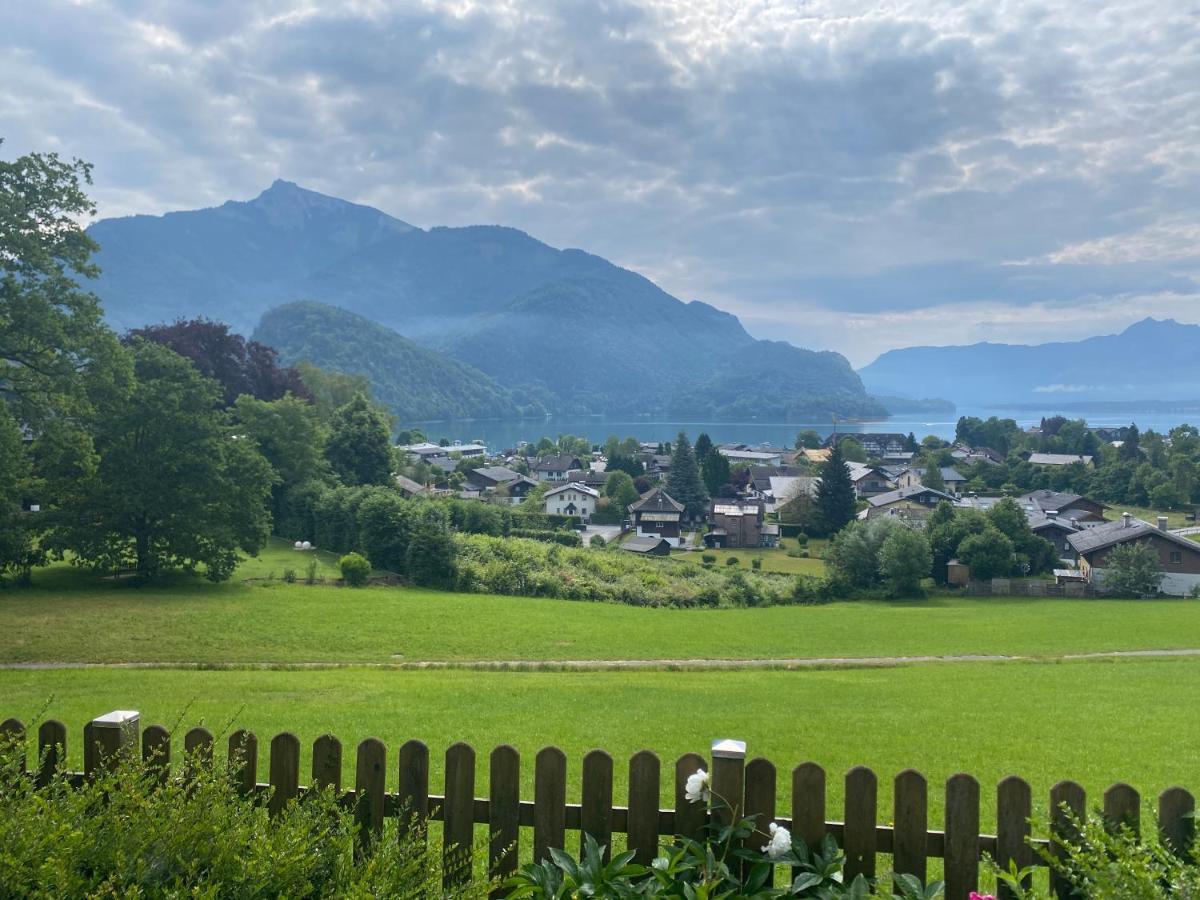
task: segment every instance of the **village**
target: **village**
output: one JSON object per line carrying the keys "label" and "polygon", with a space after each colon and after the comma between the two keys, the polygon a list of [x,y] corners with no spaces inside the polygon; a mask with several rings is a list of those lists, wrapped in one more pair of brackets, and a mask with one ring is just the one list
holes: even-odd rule
{"label": "village", "polygon": [[[1025,451],[1007,456],[991,448],[896,433],[841,433],[819,439],[811,432],[799,436],[796,449],[734,443],[712,445],[705,434],[698,437],[694,454],[708,493],[702,509],[690,509],[669,491],[673,451],[670,443],[609,439],[605,445],[590,445],[583,439],[568,437],[493,451],[480,442],[413,442],[396,448],[407,463],[395,482],[406,496],[446,496],[516,507],[526,503],[580,533],[584,544],[653,556],[718,549],[782,553],[787,537],[807,544],[806,525],[834,445],[840,447],[856,504],[855,517],[863,523],[885,518],[921,531],[939,505],[985,513],[1007,497],[1019,504],[1031,532],[1054,546],[1053,583],[1069,596],[1103,592],[1107,559],[1115,547],[1147,544],[1158,559],[1159,593],[1186,597],[1200,591],[1200,546],[1195,512],[1138,516],[1070,488],[1074,476],[1094,469],[1100,454]],[[1023,490],[1010,483],[989,490],[987,473],[1005,466],[1012,461],[1039,487]],[[954,557],[934,579],[950,587],[966,587],[974,581],[970,567]],[[1102,442],[1109,452],[1120,451],[1125,430],[1092,429],[1088,446]],[[614,490],[613,472],[629,474],[636,495]],[[1007,591],[1012,579],[994,578]],[[705,466],[709,453],[719,458]]]}

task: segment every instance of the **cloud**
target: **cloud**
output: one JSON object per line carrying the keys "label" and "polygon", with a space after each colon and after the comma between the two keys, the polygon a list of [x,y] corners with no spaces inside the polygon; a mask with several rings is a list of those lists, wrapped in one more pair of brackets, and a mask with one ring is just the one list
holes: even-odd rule
{"label": "cloud", "polygon": [[1123,303],[1197,322],[1200,219],[1200,58],[1194,44],[1200,8],[1166,0],[1048,5],[1039,0],[885,3],[868,0],[626,2],[622,0],[395,2],[100,0],[85,4],[48,0],[0,7],[0,111],[6,155],[50,148],[96,162],[96,194],[104,216],[190,208],[253,195],[277,177],[383,209],[417,225],[505,222],[559,246],[579,246],[641,271],[683,299],[702,299],[744,315],[750,331],[843,350],[857,361],[877,347],[955,341],[981,330],[1031,340],[1044,326],[1070,321],[1083,337],[1123,318],[1106,312]]}

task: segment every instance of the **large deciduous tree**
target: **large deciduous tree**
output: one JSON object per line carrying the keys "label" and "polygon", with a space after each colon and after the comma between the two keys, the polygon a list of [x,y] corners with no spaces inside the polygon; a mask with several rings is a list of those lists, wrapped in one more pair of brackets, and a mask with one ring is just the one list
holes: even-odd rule
{"label": "large deciduous tree", "polygon": [[1118,545],[1109,552],[1104,569],[1103,586],[1108,592],[1120,597],[1140,597],[1156,594],[1165,576],[1160,567],[1159,555],[1149,541],[1137,541]]}
{"label": "large deciduous tree", "polygon": [[227,579],[236,565],[239,551],[255,555],[264,545],[271,529],[267,502],[275,474],[253,442],[236,434],[227,426],[216,383],[200,375],[189,361],[161,346],[138,339],[131,343],[135,376],[133,388],[98,417],[94,435],[100,465],[85,486],[70,517],[53,534],[58,551],[71,551],[76,562],[107,570],[133,569],[141,578],[151,578],[168,569],[202,567],[210,580]]}
{"label": "large deciduous tree", "polygon": [[348,403],[338,409],[333,415],[330,433],[326,448],[326,456],[334,471],[343,482],[349,485],[388,484],[391,478],[392,460],[388,423],[382,414],[370,404],[365,395],[359,393]]}

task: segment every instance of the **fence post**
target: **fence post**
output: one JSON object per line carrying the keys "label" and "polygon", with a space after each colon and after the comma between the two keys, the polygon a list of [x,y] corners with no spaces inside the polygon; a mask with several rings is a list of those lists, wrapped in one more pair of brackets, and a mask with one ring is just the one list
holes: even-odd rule
{"label": "fence post", "polygon": [[[1030,834],[1030,818],[1032,814],[1032,795],[1029,783],[1014,775],[1002,779],[997,786],[997,841],[996,862],[1002,870],[1008,871],[1014,862],[1018,870],[1026,866],[1028,861],[1028,851],[1027,840]],[[1017,895],[1007,884],[999,884],[997,893],[1001,900],[1011,900]],[[1024,890],[1030,889],[1031,881],[1028,877],[1022,882]]]}
{"label": "fence post", "polygon": [[913,875],[925,883],[927,876],[928,798],[927,781],[921,773],[912,769],[906,769],[894,778],[894,797],[893,868],[896,873]]}
{"label": "fence post", "polygon": [[[489,876],[503,880],[516,870],[519,856],[520,755],[514,747],[507,745],[495,747],[490,756],[489,787]],[[503,891],[497,891],[493,896],[503,896]]]}
{"label": "fence post", "polygon": [[473,820],[475,773],[475,751],[470,745],[460,742],[448,748],[445,755],[445,782],[443,806],[443,886],[448,889],[469,879],[471,872],[471,856],[473,849]]}
{"label": "fence post", "polygon": [[1109,828],[1115,831],[1123,827],[1127,827],[1136,839],[1140,834],[1140,797],[1137,791],[1128,784],[1118,783],[1113,785],[1104,793],[1103,812]]}
{"label": "fence post", "polygon": [[38,729],[38,752],[37,785],[42,788],[49,784],[60,767],[66,765],[66,748],[67,734],[65,725],[57,720],[46,720]]}
{"label": "fence post", "polygon": [[239,792],[244,796],[252,796],[257,783],[257,738],[255,734],[244,729],[239,729],[228,738],[227,764]]}
{"label": "fence post", "polygon": [[732,739],[719,739],[713,741],[711,748],[712,761],[711,776],[711,789],[714,796],[724,802],[725,806],[714,808],[713,817],[725,825],[729,825],[741,818],[744,808],[744,785],[746,746],[745,742]]}
{"label": "fence post", "polygon": [[17,764],[13,767],[19,771],[13,772],[14,776],[22,776],[26,773],[28,761],[27,757],[26,734],[26,728],[20,720],[13,718],[9,718],[0,723],[0,740],[20,746]]}
{"label": "fence post", "polygon": [[269,780],[272,789],[268,805],[270,815],[275,818],[282,812],[288,802],[297,797],[299,793],[299,774],[300,746],[298,738],[289,732],[281,732],[273,738],[270,745]]}
{"label": "fence post", "polygon": [[317,790],[330,788],[337,797],[341,792],[342,768],[342,744],[336,737],[330,734],[325,734],[315,740],[313,747],[311,773],[311,786]]}
{"label": "fence post", "polygon": [[807,761],[794,768],[792,774],[792,808],[793,832],[795,836],[804,840],[811,850],[818,851],[825,837],[826,778],[824,769],[815,763]]}
{"label": "fence post", "polygon": [[661,767],[659,758],[652,752],[643,750],[633,755],[629,766],[627,840],[628,849],[635,852],[634,862],[641,865],[649,865],[657,855],[660,782]]}
{"label": "fence post", "polygon": [[[1072,818],[1082,821],[1086,812],[1086,794],[1081,785],[1071,781],[1061,781],[1054,785],[1050,793],[1051,839],[1050,852],[1055,859],[1060,860],[1066,855],[1061,842],[1072,842],[1078,839],[1078,831]],[[1067,900],[1075,895],[1073,885],[1052,868],[1049,882],[1052,895],[1062,900]]]}
{"label": "fence post", "polygon": [[[155,775],[160,785],[165,785],[170,777],[171,753],[171,735],[163,725],[152,725],[147,727],[142,736],[142,759],[148,770]],[[85,731],[85,741],[87,741],[91,728],[90,722]],[[85,759],[89,758],[85,746]]]}
{"label": "fence post", "polygon": [[90,754],[85,751],[85,759],[91,762],[90,774],[103,768],[110,768],[116,763],[119,753],[136,753],[140,743],[140,719],[138,711],[126,710],[116,710],[94,719],[89,723],[92,746]]}
{"label": "fence post", "polygon": [[961,772],[947,780],[945,798],[945,832],[944,865],[945,895],[948,900],[967,900],[969,893],[977,888],[980,856],[979,825],[979,785],[977,779]]}
{"label": "fence post", "polygon": [[845,878],[851,882],[859,873],[869,879],[874,878],[876,870],[877,780],[874,771],[863,766],[858,766],[851,769],[845,777],[845,807],[843,845],[845,856]]}
{"label": "fence post", "polygon": [[702,756],[692,753],[682,755],[677,761],[675,767],[675,831],[678,836],[697,840],[702,839],[707,812],[702,803],[689,801],[686,796],[686,784],[689,777],[705,767],[705,762]]}
{"label": "fence post", "polygon": [[597,749],[589,752],[584,756],[582,766],[581,822],[581,859],[584,847],[584,836],[588,834],[603,848],[603,857],[605,864],[611,859],[613,788],[613,762],[611,756],[605,751]]}
{"label": "fence post", "polygon": [[378,738],[369,738],[361,741],[357,748],[354,819],[358,828],[357,843],[358,852],[363,855],[383,834],[386,785],[386,747]]}
{"label": "fence post", "polygon": [[533,861],[540,862],[549,859],[549,849],[565,849],[566,777],[567,763],[565,755],[561,749],[552,746],[541,749],[535,758],[533,833]]}
{"label": "fence post", "polygon": [[1188,791],[1180,787],[1173,787],[1165,790],[1159,795],[1158,806],[1158,823],[1160,836],[1162,840],[1174,854],[1186,862],[1191,862],[1191,851],[1195,830],[1195,821],[1193,817],[1195,810],[1195,800]]}

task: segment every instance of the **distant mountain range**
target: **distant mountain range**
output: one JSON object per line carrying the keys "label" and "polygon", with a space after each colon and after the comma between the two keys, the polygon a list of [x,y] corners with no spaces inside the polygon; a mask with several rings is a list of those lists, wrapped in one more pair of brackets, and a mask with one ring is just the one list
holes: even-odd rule
{"label": "distant mountain range", "polygon": [[125,328],[204,315],[248,333],[263,319],[256,338],[277,345],[286,358],[368,375],[401,418],[487,417],[525,412],[700,415],[710,419],[751,417],[811,421],[884,415],[843,356],[750,337],[736,317],[699,302],[683,303],[643,277],[581,250],[557,250],[515,229],[492,226],[420,229],[380,212],[277,181],[254,200],[194,211],[104,220],[88,229],[100,246],[98,291],[113,326]]}
{"label": "distant mountain range", "polygon": [[1085,404],[1148,401],[1195,401],[1200,399],[1200,326],[1147,318],[1119,333],[1074,341],[1027,345],[980,343],[968,346],[914,347],[889,351],[858,372],[871,393],[944,397],[956,403],[970,405],[1035,405],[1041,408],[1084,408]]}

